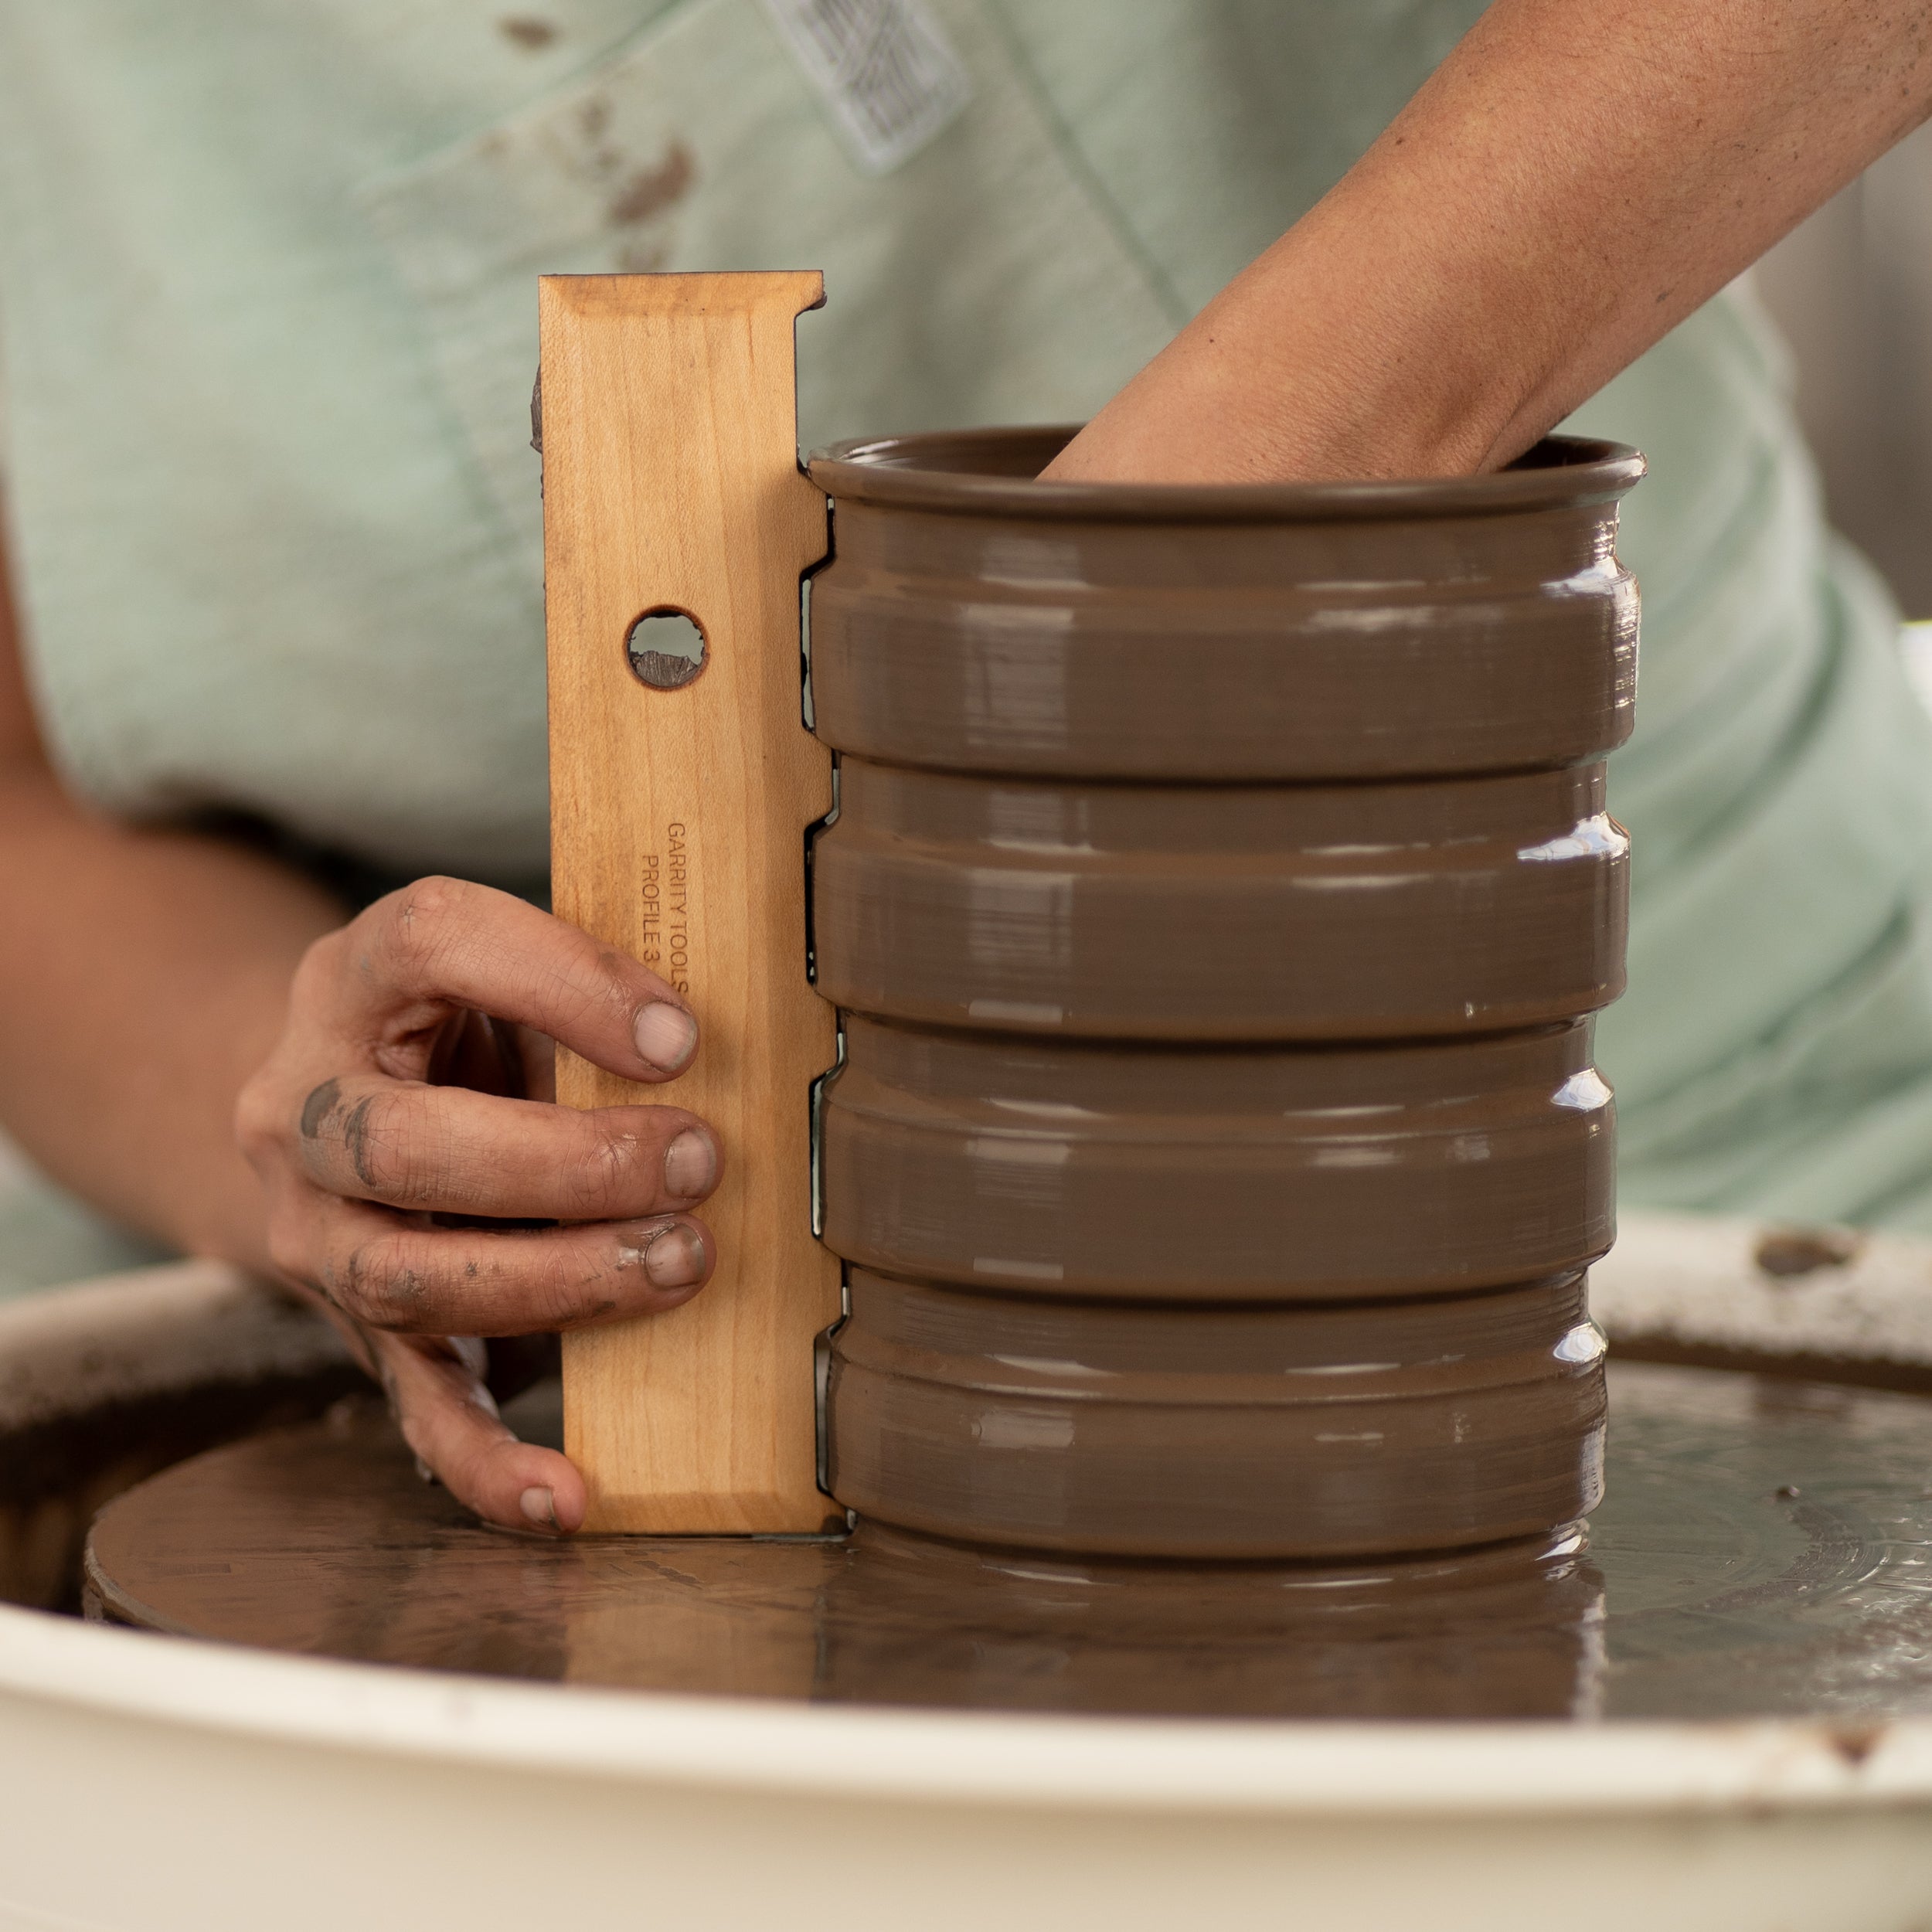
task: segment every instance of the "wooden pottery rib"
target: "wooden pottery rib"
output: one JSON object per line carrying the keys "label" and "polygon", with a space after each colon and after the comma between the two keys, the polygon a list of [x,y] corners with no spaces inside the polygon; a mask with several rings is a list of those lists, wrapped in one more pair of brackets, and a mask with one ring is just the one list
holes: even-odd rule
{"label": "wooden pottery rib", "polygon": [[[814,1338],[838,1315],[839,1264],[811,1235],[809,1090],[835,1056],[834,1015],[807,982],[804,838],[831,806],[830,757],[803,728],[798,619],[800,577],[826,550],[825,498],[800,471],[796,447],[793,329],[797,315],[823,301],[821,277],[801,273],[544,277],[540,300],[554,906],[560,915],[647,964],[687,996],[703,1030],[695,1065],[668,1087],[639,1087],[560,1051],[557,1097],[582,1108],[668,1101],[706,1117],[723,1145],[724,1179],[702,1213],[719,1244],[716,1275],[695,1301],[646,1320],[581,1331],[565,1338],[566,1447],[590,1485],[589,1529],[670,1533],[816,1532],[835,1512],[816,1485]],[[664,609],[693,618],[706,642],[702,670],[679,689],[652,689],[631,671],[626,639],[638,617]]]}

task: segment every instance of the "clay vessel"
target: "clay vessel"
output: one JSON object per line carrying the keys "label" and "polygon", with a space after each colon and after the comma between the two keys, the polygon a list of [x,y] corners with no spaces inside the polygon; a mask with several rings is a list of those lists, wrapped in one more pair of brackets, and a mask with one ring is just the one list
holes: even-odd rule
{"label": "clay vessel", "polygon": [[815,730],[839,754],[838,807],[810,851],[815,984],[843,1015],[842,1063],[818,1102],[822,1236],[847,1266],[848,1313],[828,1350],[825,1463],[832,1494],[869,1519],[971,1543],[1144,1558],[1316,1558],[1461,1547],[1543,1533],[1587,1514],[1600,1494],[1601,1349],[1583,1305],[1583,1273],[1612,1240],[1612,1101],[1591,1063],[1591,1016],[1622,988],[1628,843],[1605,808],[1604,760],[1631,726],[1638,604],[1614,549],[1617,501],[1643,466],[1621,447],[1553,437],[1503,474],[1441,482],[1197,488],[1046,485],[1033,478],[1070,431],[1029,429],[840,445],[810,466],[834,502],[834,553],[809,588],[809,704]]}

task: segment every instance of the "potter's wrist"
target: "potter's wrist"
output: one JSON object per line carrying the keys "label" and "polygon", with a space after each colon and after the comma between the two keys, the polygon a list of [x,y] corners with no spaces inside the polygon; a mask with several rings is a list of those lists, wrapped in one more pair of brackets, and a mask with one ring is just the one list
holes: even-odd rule
{"label": "potter's wrist", "polygon": [[1283,478],[1335,479],[1468,474],[1482,469],[1544,375],[1528,304],[1492,294],[1454,250],[1439,260],[1420,236],[1408,249],[1400,281],[1389,278],[1388,243],[1401,224],[1385,209],[1323,208],[1237,281],[1192,328],[1203,337],[1198,352],[1252,370],[1244,400],[1250,421],[1232,434]]}
{"label": "potter's wrist", "polygon": [[1282,481],[1447,475],[1478,471],[1509,433],[1538,380],[1518,345],[1513,359],[1470,305],[1466,289],[1437,301],[1410,282],[1393,303],[1338,264],[1263,259],[1197,318],[1106,408],[1046,474],[1066,481]]}
{"label": "potter's wrist", "polygon": [[1389,351],[1378,364],[1372,345],[1344,366],[1324,360],[1257,382],[1243,400],[1240,421],[1230,421],[1224,433],[1246,469],[1260,477],[1285,481],[1338,481],[1451,476],[1477,473],[1505,429],[1508,417],[1481,383],[1460,381],[1426,349],[1406,355]]}

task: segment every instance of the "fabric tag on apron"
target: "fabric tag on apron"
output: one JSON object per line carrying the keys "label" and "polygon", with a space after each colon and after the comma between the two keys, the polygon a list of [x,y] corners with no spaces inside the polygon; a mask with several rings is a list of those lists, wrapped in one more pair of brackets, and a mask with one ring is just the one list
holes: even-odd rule
{"label": "fabric tag on apron", "polygon": [[888,173],[928,143],[964,107],[969,91],[965,69],[920,0],[763,0],[767,11],[805,74],[831,111],[834,126],[856,165],[869,175]]}

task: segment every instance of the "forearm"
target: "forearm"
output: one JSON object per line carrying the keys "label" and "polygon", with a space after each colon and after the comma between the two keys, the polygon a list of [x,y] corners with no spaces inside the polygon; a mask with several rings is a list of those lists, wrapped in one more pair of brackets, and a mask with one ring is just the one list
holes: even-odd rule
{"label": "forearm", "polygon": [[309,942],[345,917],[328,896],[267,859],[191,835],[134,830],[82,811],[64,792],[45,757],[26,694],[2,544],[0,549],[0,1122],[50,1175],[117,1218],[190,1250],[265,1266],[265,1212],[260,1188],[236,1147],[232,1117],[239,1087],[267,1056],[282,1021],[292,971]]}
{"label": "forearm", "polygon": [[124,828],[81,813],[46,770],[16,762],[0,774],[0,903],[8,906],[8,943],[0,949],[0,1115],[7,1129],[49,1174],[114,1216],[187,1250],[265,1266],[264,1211],[259,1187],[236,1147],[231,1117],[240,1084],[267,1055],[284,1015],[290,976],[308,944],[345,916],[328,896],[267,859],[206,838]]}
{"label": "forearm", "polygon": [[1315,209],[1231,284],[1077,440],[1049,474],[1196,481],[1465,473],[1510,461],[1932,111],[1932,10],[1923,0],[1794,0],[1747,9],[1724,0],[1498,0],[1369,152]]}

